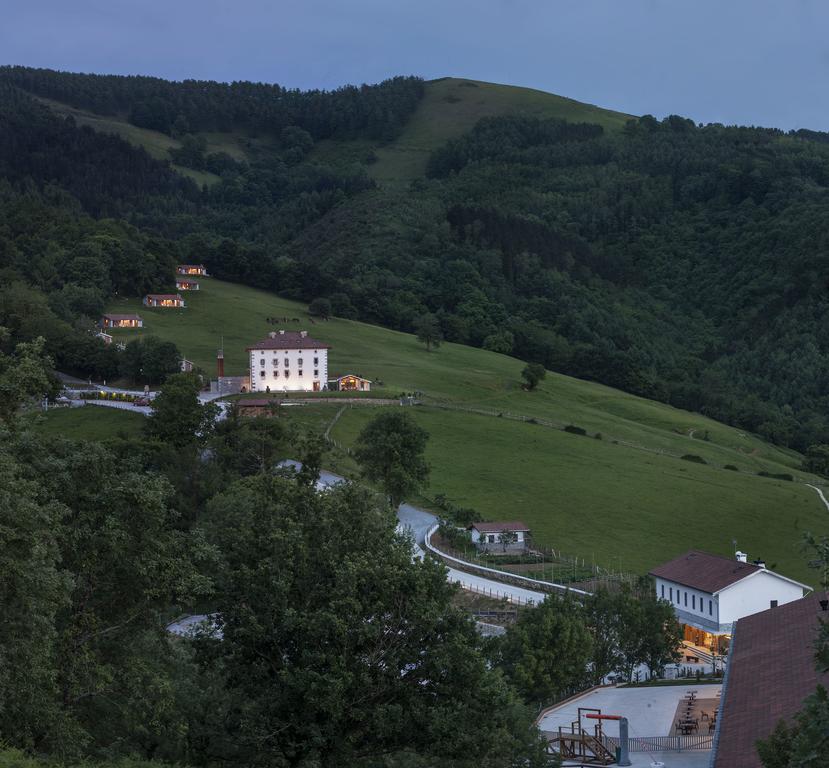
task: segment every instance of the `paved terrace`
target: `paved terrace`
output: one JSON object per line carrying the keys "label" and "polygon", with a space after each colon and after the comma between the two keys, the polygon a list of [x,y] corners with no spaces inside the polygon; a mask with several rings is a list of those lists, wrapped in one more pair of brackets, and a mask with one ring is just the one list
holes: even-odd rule
{"label": "paved terrace", "polygon": [[[721,689],[721,685],[695,685],[692,679],[685,685],[623,688],[609,687],[595,689],[565,702],[544,712],[539,722],[541,731],[557,731],[560,726],[569,730],[571,723],[578,720],[578,707],[599,708],[603,714],[620,715],[629,718],[629,737],[673,736],[676,715],[680,702],[689,690],[695,690],[699,699],[714,700]],[[710,757],[710,750],[688,750],[690,751],[631,752],[630,757],[634,768],[649,768],[653,762],[662,762],[665,768],[707,768]],[[618,721],[605,721],[603,727],[605,734],[612,737],[619,737]],[[586,728],[592,734],[595,721],[582,721],[590,723]]]}

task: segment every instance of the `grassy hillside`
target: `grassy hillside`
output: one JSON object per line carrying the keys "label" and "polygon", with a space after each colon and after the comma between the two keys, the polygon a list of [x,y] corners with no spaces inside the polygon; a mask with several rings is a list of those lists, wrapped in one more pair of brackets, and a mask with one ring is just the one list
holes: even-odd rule
{"label": "grassy hillside", "polygon": [[38,435],[58,435],[69,439],[98,441],[118,437],[139,437],[145,420],[143,414],[102,406],[89,405],[82,408],[72,408],[51,410],[47,413],[34,413],[29,417],[32,428]]}
{"label": "grassy hillside", "polygon": [[[470,130],[481,118],[509,114],[522,114],[545,118],[557,118],[577,122],[597,123],[610,130],[621,128],[631,116],[615,112],[538,90],[455,78],[445,78],[427,83],[424,97],[414,115],[398,138],[388,145],[375,150],[377,161],[369,167],[371,176],[384,185],[400,185],[422,176],[430,153],[450,139],[455,138]],[[330,143],[319,150],[320,155],[347,151],[346,143]],[[367,146],[360,145],[361,154],[366,154]]]}
{"label": "grassy hillside", "polygon": [[[246,372],[246,346],[271,330],[266,317],[288,317],[287,329],[303,329],[331,344],[330,373],[355,372],[384,383],[379,389],[392,393],[418,390],[430,406],[412,411],[430,432],[429,457],[434,469],[428,496],[440,492],[492,519],[522,517],[533,526],[538,540],[611,566],[621,554],[624,568],[643,570],[692,546],[728,554],[733,538],[750,554],[762,555],[796,577],[809,578],[798,549],[799,529],[824,530],[826,513],[813,491],[800,484],[756,477],[756,471],[787,472],[808,480],[799,470],[800,456],[710,419],[592,383],[550,373],[537,392],[528,393],[520,388],[520,360],[452,343],[429,353],[410,335],[351,321],[336,319],[311,325],[304,306],[252,288],[206,279],[202,291],[188,295],[189,307],[184,310],[146,309],[135,299],[111,303],[109,311],[138,311],[146,320],[143,331],[116,331],[122,339],[148,332],[176,342],[182,353],[213,375],[216,351],[223,336],[227,374]],[[350,408],[339,421],[333,435],[346,445],[352,441],[371,412]],[[562,424],[574,424],[603,435],[601,440],[568,434],[554,428],[497,417],[499,412]],[[302,415],[309,424],[324,424],[333,413],[332,406],[319,406],[328,410],[318,418]],[[708,467],[679,459],[682,454],[696,454],[709,462]],[[739,473],[720,469],[725,464],[737,465]],[[461,409],[481,409],[492,415],[478,415]]]}

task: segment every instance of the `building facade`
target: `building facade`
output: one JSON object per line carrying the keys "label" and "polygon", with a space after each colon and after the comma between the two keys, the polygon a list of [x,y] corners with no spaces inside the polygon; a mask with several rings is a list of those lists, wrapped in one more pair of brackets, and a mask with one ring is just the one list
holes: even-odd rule
{"label": "building facade", "polygon": [[654,569],[649,574],[654,577],[657,597],[670,602],[679,622],[685,626],[684,636],[685,642],[723,654],[728,645],[734,624],[741,618],[802,598],[809,587],[772,571],[768,570],[762,562],[749,563],[746,556],[740,553],[733,559],[693,550]]}
{"label": "building facade", "polygon": [[318,340],[309,337],[306,331],[294,332],[282,330],[271,332],[267,338],[248,348],[250,373],[250,392],[298,391],[320,391],[325,388],[328,378],[328,352],[330,346]]}
{"label": "building facade", "polygon": [[139,328],[143,327],[143,320],[138,314],[103,314],[100,325],[104,328]]}
{"label": "building facade", "polygon": [[186,303],[182,296],[178,294],[147,294],[144,298],[143,302],[145,306],[152,307],[178,308],[182,308],[186,307]]}
{"label": "building facade", "polygon": [[[530,528],[520,521],[495,521],[493,522],[475,522],[469,526],[470,536],[472,541],[480,551],[486,551],[494,553],[508,553],[523,552],[526,548],[529,540]],[[502,542],[502,534],[506,531],[513,535],[512,541]]]}
{"label": "building facade", "polygon": [[192,291],[197,291],[200,289],[200,285],[197,281],[187,278],[176,278],[176,286],[177,290]]}
{"label": "building facade", "polygon": [[201,276],[207,276],[206,267],[202,264],[179,264],[176,268],[176,273],[180,275]]}

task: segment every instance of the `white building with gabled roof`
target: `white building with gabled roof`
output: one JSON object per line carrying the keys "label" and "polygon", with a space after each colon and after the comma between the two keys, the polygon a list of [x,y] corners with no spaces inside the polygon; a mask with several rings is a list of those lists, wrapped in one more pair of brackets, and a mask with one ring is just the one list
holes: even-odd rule
{"label": "white building with gabled roof", "polygon": [[698,646],[722,651],[730,638],[733,626],[741,618],[800,599],[810,587],[766,568],[762,561],[749,563],[745,554],[738,552],[733,559],[696,550],[692,550],[651,570],[650,575],[655,578],[656,596],[671,603],[678,621],[685,625],[685,641]]}
{"label": "white building with gabled roof", "polygon": [[301,391],[319,391],[325,388],[328,380],[328,355],[329,345],[309,336],[305,330],[297,332],[280,330],[269,333],[267,338],[247,348],[249,356],[250,376],[250,392]]}

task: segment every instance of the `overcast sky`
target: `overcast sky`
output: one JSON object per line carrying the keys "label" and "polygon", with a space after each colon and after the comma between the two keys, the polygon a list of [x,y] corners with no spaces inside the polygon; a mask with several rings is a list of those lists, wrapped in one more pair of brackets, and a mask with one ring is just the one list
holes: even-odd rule
{"label": "overcast sky", "polygon": [[829,2],[814,0],[401,0],[11,0],[1,0],[0,61],[85,72],[148,74],[173,79],[256,80],[303,88],[332,88],[345,83],[375,82],[394,74],[414,74],[429,78],[451,75],[533,87],[630,113],[681,114],[699,121],[829,130]]}

